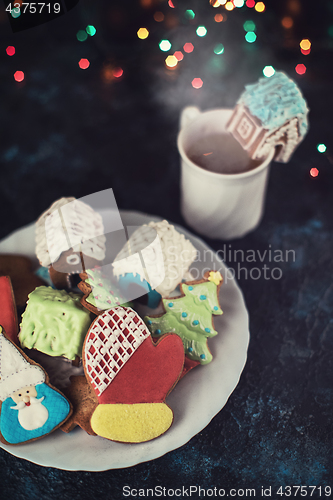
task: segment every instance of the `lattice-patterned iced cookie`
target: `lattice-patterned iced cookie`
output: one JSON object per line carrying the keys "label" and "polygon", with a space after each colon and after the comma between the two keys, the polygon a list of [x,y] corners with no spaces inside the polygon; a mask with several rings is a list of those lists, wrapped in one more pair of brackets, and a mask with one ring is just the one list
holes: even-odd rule
{"label": "lattice-patterned iced cookie", "polygon": [[86,337],[83,352],[83,359],[86,376],[97,396],[99,404],[91,417],[91,427],[96,434],[115,441],[126,442],[142,442],[150,440],[164,433],[173,422],[173,412],[165,403],[165,399],[178,380],[183,369],[184,359],[183,344],[177,335],[166,335],[155,345],[145,324],[135,311],[126,307],[117,307],[100,315],[92,324]]}

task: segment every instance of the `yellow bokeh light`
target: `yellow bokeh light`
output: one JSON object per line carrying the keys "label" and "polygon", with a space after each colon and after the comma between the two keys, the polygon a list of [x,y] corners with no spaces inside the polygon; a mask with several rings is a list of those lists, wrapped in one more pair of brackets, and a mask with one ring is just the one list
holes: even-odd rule
{"label": "yellow bokeh light", "polygon": [[146,39],[148,37],[149,33],[149,31],[145,28],[140,28],[137,32],[137,36],[141,39]]}
{"label": "yellow bokeh light", "polygon": [[219,0],[211,0],[210,3],[214,8],[216,8],[220,6],[220,4]]}
{"label": "yellow bokeh light", "polygon": [[255,10],[258,12],[264,12],[265,8],[266,8],[264,3],[262,2],[257,2],[255,6]]}
{"label": "yellow bokeh light", "polygon": [[310,49],[311,47],[311,43],[309,39],[302,39],[301,43],[300,41],[300,46],[302,50],[306,51]]}
{"label": "yellow bokeh light", "polygon": [[294,23],[292,18],[288,16],[286,16],[282,19],[281,23],[284,28],[289,29],[293,26]]}
{"label": "yellow bokeh light", "polygon": [[235,8],[234,4],[230,1],[228,1],[225,5],[225,9],[229,11],[231,11]]}
{"label": "yellow bokeh light", "polygon": [[176,56],[174,55],[169,55],[165,60],[166,66],[169,68],[173,68],[177,66],[178,62],[178,60]]}

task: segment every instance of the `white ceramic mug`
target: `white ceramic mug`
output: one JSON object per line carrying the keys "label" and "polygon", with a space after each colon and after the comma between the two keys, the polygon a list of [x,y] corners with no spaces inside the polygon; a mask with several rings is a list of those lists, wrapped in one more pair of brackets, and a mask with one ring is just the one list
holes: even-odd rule
{"label": "white ceramic mug", "polygon": [[204,137],[218,134],[226,147],[225,153],[221,159],[222,170],[230,164],[237,166],[238,157],[244,162],[244,151],[231,150],[227,146],[234,140],[226,129],[226,125],[232,113],[231,109],[219,109],[203,112],[194,107],[188,107],[183,110],[180,120],[180,130],[177,142],[181,160],[181,210],[186,222],[198,232],[208,237],[227,240],[244,236],[258,225],[263,214],[265,195],[270,163],[274,155],[274,147],[266,158],[252,169],[238,173],[224,173],[208,170],[199,166],[188,157],[188,153],[193,145]]}

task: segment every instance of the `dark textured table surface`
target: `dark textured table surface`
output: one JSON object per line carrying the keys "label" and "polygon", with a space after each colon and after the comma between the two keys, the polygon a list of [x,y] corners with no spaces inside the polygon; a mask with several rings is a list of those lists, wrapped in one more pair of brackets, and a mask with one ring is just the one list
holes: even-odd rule
{"label": "dark textured table surface", "polygon": [[[195,486],[211,491],[225,488],[225,496],[245,497],[247,488],[254,488],[257,497],[263,497],[262,488],[272,487],[271,498],[283,498],[278,493],[279,486],[317,486],[302,491],[313,498],[330,496],[325,488],[333,483],[332,448],[333,262],[333,241],[332,92],[333,2],[282,1],[275,5],[269,0],[263,14],[245,6],[228,13],[223,6],[215,10],[207,0],[174,2],[174,8],[162,2],[81,1],[65,15],[45,24],[13,33],[2,5],[0,18],[1,86],[0,114],[1,126],[1,217],[0,236],[4,237],[14,230],[32,222],[55,200],[63,196],[79,197],[107,188],[113,188],[119,208],[155,214],[186,227],[180,213],[179,160],[176,143],[180,109],[187,104],[204,108],[233,107],[245,84],[257,81],[266,65],[285,71],[298,83],[310,107],[310,131],[288,164],[273,163],[268,186],[265,215],[258,229],[244,238],[229,242],[205,240],[215,250],[229,248],[264,252],[268,250],[294,250],[295,259],[276,263],[268,260],[268,251],[263,262],[242,262],[248,271],[264,265],[281,268],[281,279],[245,279],[245,271],[238,280],[249,312],[251,337],[247,362],[239,383],[226,405],[203,430],[185,445],[155,460],[126,469],[100,472],[72,472],[39,466],[15,457],[0,448],[0,498],[29,499],[123,498],[123,487],[128,484],[138,496],[159,485],[175,493],[176,488]],[[158,47],[160,39],[170,39],[173,50],[181,50],[186,41],[194,44],[194,53],[186,54],[175,70],[166,69],[164,62],[166,55]],[[245,41],[243,23],[249,18],[256,23],[257,41],[251,45]],[[96,26],[97,33],[81,43],[75,36],[89,24]],[[311,54],[302,56],[298,45],[302,37],[312,40]],[[147,27],[150,34],[146,40],[139,40],[135,32],[141,27]],[[195,28],[204,24],[208,31],[203,39],[196,36]],[[195,90],[190,83],[196,77],[202,78],[204,87]],[[78,62],[82,57],[91,61],[88,70],[79,69]],[[280,21],[287,16],[293,19],[293,28],[284,28]],[[213,48],[221,42],[226,49],[222,55],[214,55]],[[12,78],[16,70],[24,71],[24,80],[19,83]],[[298,75],[295,71],[296,64],[306,64],[306,74]],[[196,15],[192,21],[184,16],[186,9],[193,9]],[[153,17],[156,11],[164,13],[164,21],[156,22]],[[6,46],[15,46],[15,56],[6,55]],[[224,14],[224,23],[213,21],[217,12]],[[317,152],[318,142],[327,145],[326,153]],[[226,256],[226,263],[235,268],[239,262]],[[123,69],[121,78],[113,77],[114,68]],[[312,168],[319,169],[316,177],[309,175]]]}

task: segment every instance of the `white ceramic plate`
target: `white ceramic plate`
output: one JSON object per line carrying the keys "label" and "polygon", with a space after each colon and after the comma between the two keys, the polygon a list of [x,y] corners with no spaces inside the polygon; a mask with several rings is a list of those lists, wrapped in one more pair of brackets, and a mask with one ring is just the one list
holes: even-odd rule
{"label": "white ceramic plate", "polygon": [[[224,278],[220,293],[220,302],[224,315],[214,317],[215,328],[219,333],[215,338],[209,339],[209,346],[214,358],[210,364],[197,367],[185,376],[167,398],[167,402],[174,412],[174,421],[170,429],[160,437],[144,444],[123,444],[109,441],[100,437],[90,436],[78,427],[67,435],[59,430],[44,438],[29,444],[14,446],[1,445],[3,449],[18,457],[26,459],[37,464],[67,470],[100,471],[127,467],[156,458],[183,445],[208,425],[212,418],[223,408],[238,382],[246,360],[249,338],[248,315],[242,294],[235,281],[228,276],[227,269],[217,256],[206,244],[183,229],[178,227],[193,244],[197,248],[199,257],[191,269],[195,278],[200,277],[207,270],[212,269],[219,270]],[[0,242],[0,253],[10,253],[23,254],[35,259],[34,225],[30,225],[16,231],[8,237]],[[135,212],[120,212],[124,225],[142,225],[158,218]]]}

